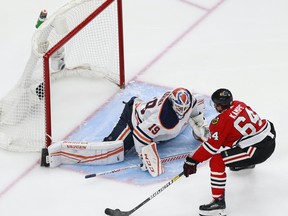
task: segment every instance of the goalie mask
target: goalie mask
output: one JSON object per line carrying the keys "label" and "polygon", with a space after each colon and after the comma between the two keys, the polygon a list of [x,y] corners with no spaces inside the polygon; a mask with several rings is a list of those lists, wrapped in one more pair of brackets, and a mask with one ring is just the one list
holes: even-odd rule
{"label": "goalie mask", "polygon": [[172,107],[179,119],[182,119],[191,106],[192,95],[191,94],[187,89],[183,88],[177,88],[173,90],[172,91],[169,97],[172,103]]}

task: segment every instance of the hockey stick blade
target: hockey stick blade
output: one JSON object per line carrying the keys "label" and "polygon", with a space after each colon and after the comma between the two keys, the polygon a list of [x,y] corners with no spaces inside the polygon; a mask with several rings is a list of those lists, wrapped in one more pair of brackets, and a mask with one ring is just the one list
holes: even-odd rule
{"label": "hockey stick blade", "polygon": [[85,176],[85,178],[89,178],[96,177],[96,174],[89,174]]}
{"label": "hockey stick blade", "polygon": [[115,210],[108,208],[105,209],[105,213],[106,215],[115,216],[127,216],[131,214],[130,212],[124,212],[119,209],[115,209]]}
{"label": "hockey stick blade", "polygon": [[178,175],[173,178],[163,186],[157,191],[153,193],[150,197],[146,198],[146,199],[131,210],[129,211],[122,211],[119,209],[111,210],[113,209],[107,208],[105,209],[105,213],[106,215],[115,216],[128,216],[130,215],[144,205],[149,201],[153,199],[154,198],[171,185],[181,177],[184,173],[182,172],[178,174]]}

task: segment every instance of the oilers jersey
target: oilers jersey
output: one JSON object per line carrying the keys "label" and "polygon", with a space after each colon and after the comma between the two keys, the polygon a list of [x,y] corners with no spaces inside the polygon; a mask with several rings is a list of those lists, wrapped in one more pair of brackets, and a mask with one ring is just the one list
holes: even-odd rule
{"label": "oilers jersey", "polygon": [[197,99],[191,95],[191,105],[182,118],[178,118],[177,114],[175,112],[172,107],[171,101],[169,100],[170,90],[159,97],[156,97],[151,100],[147,102],[140,99],[141,98],[136,98],[133,105],[132,117],[131,119],[133,127],[133,136],[135,148],[138,153],[141,152],[141,148],[146,145],[150,144],[152,142],[157,142],[169,140],[176,137],[180,133],[185,129],[188,123],[189,118],[199,115],[200,112],[203,112],[204,108],[204,99],[200,100],[203,105],[200,110],[198,106]]}

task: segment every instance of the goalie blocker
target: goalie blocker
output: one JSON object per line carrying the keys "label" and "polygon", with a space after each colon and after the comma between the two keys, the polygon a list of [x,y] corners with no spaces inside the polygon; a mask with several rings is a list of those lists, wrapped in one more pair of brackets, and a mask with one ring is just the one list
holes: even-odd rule
{"label": "goalie blocker", "polygon": [[120,162],[124,160],[124,152],[123,141],[99,142],[80,142],[64,141],[60,141],[51,144],[48,148],[42,149],[41,166],[50,167],[56,167],[62,164],[78,164],[99,165],[103,165],[116,163]]}

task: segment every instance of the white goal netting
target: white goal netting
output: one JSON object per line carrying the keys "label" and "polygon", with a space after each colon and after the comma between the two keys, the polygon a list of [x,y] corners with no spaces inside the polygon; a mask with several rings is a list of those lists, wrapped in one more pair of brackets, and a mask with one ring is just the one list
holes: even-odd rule
{"label": "white goal netting", "polygon": [[[121,86],[121,76],[123,76],[123,71],[121,71],[120,60],[121,53],[118,49],[122,42],[119,38],[119,1],[107,0],[73,0],[48,17],[40,27],[35,32],[32,39],[32,46],[31,55],[27,63],[21,78],[15,86],[0,102],[0,147],[12,151],[40,151],[45,145],[46,137],[52,134],[46,134],[47,121],[51,121],[51,119],[47,119],[45,113],[57,106],[56,101],[49,106],[44,102],[48,92],[44,91],[46,84],[53,88],[52,82],[66,77],[72,77],[105,78],[118,85]],[[52,47],[60,47],[49,57],[49,70],[45,72],[50,74],[50,80],[44,80],[44,71],[43,58]],[[51,122],[47,125],[52,125]]]}

